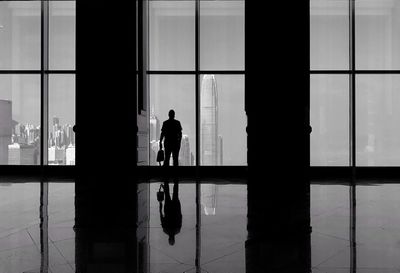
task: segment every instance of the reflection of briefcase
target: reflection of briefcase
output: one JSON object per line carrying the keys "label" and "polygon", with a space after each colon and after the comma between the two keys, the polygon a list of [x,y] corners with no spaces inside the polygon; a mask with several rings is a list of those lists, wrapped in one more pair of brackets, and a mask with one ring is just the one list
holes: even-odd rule
{"label": "reflection of briefcase", "polygon": [[162,186],[161,184],[159,190],[157,193],[157,198],[158,202],[162,202],[164,199],[164,193],[162,190],[161,192]]}
{"label": "reflection of briefcase", "polygon": [[165,161],[164,160],[164,151],[161,149],[160,149],[157,154],[157,160],[156,158],[157,162]]}

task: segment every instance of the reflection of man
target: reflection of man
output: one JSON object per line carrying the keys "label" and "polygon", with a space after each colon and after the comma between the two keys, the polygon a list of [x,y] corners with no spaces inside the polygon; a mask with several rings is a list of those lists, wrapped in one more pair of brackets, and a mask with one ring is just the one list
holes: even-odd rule
{"label": "reflection of man", "polygon": [[182,223],[182,219],[181,206],[178,195],[179,193],[179,186],[178,181],[174,181],[173,192],[173,196],[171,200],[169,189],[169,183],[166,181],[163,186],[165,194],[164,215],[162,212],[162,202],[159,202],[159,208],[161,224],[163,230],[169,237],[168,241],[170,245],[174,245],[175,241],[175,235],[179,233],[181,229]]}
{"label": "reflection of man", "polygon": [[180,122],[177,120],[175,120],[175,114],[174,110],[170,110],[168,116],[169,114],[169,119],[163,122],[160,138],[160,149],[162,149],[162,142],[165,137],[164,143],[165,153],[164,166],[169,166],[170,157],[172,152],[173,162],[174,167],[179,165],[178,160],[179,152],[181,143],[182,135],[182,128]]}

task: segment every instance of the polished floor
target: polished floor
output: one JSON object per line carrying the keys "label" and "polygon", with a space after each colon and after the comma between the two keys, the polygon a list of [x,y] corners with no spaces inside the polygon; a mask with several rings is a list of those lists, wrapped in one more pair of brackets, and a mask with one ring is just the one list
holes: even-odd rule
{"label": "polished floor", "polygon": [[[235,273],[248,272],[249,260],[246,245],[249,233],[247,224],[248,204],[248,190],[246,185],[238,184],[205,182],[200,184],[189,181],[181,181],[177,183],[154,182],[146,185],[144,200],[148,203],[139,214],[148,215],[147,221],[143,225],[145,242],[141,257],[145,258],[145,265],[139,266],[143,272],[160,273],[195,272],[208,272],[213,273],[224,272]],[[77,227],[74,228],[76,215],[75,184],[71,183],[0,183],[0,273],[47,272],[55,273],[86,272],[132,272],[121,266],[128,257],[114,260],[119,244],[105,240],[91,245],[90,249],[94,254],[87,259],[81,259],[82,253],[82,235],[77,236]],[[382,273],[400,272],[400,184],[367,184],[352,186],[337,184],[333,185],[313,183],[310,188],[310,211],[312,231],[310,245],[311,266],[307,272],[339,273],[343,272]],[[169,223],[165,222],[166,212],[167,193],[156,196],[161,184],[164,192],[169,188],[171,200],[177,197],[179,210],[182,216]],[[95,266],[96,254],[99,260],[106,261],[102,266]],[[266,237],[274,237],[271,233]],[[88,264],[82,266],[82,261]],[[118,247],[113,249],[111,244]]]}

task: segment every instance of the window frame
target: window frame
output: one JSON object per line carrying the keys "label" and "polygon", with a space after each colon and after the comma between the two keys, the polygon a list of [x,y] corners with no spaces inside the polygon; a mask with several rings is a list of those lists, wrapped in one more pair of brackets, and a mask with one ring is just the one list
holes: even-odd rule
{"label": "window frame", "polygon": [[[224,75],[242,75],[245,83],[246,77],[245,61],[244,63],[244,69],[240,70],[201,70],[200,65],[200,32],[201,10],[201,2],[212,1],[228,1],[226,2],[234,1],[243,2],[244,6],[244,20],[246,16],[246,0],[177,0],[180,1],[184,1],[195,2],[195,16],[194,20],[195,26],[194,34],[195,54],[195,64],[194,70],[155,70],[147,68],[145,74],[145,79],[149,82],[149,77],[153,75],[185,75],[189,76],[191,75],[195,77],[195,123],[196,121],[195,129],[196,133],[195,134],[195,167],[204,166],[200,164],[201,160],[200,155],[201,155],[200,148],[201,135],[200,112],[200,100],[201,76],[205,74]],[[168,0],[147,0],[147,25],[150,24],[149,6],[151,2],[162,2]],[[243,55],[245,60],[245,48],[246,32],[244,32],[244,50]],[[147,46],[150,46],[149,38],[147,36]],[[149,51],[148,49],[146,59],[149,60]],[[151,98],[149,98],[148,103],[150,103]],[[245,112],[245,108],[242,108],[243,112]],[[151,124],[149,120],[147,124]],[[151,152],[149,148],[149,156]],[[247,164],[242,166],[244,167],[248,165]],[[246,92],[244,87],[244,93]],[[150,138],[148,142],[150,143]]]}
{"label": "window frame", "polygon": [[[76,84],[76,53],[75,56],[75,65],[74,69],[68,69],[64,70],[60,69],[50,69],[49,64],[49,46],[50,42],[49,40],[50,16],[50,6],[52,2],[72,2],[76,3],[76,0],[33,0],[33,2],[40,2],[40,68],[38,69],[27,70],[15,69],[0,69],[0,75],[35,75],[40,76],[40,157],[39,164],[34,166],[48,166],[48,138],[49,130],[48,132],[49,110],[49,77],[56,74],[63,75],[75,75],[75,86]],[[7,2],[20,2],[20,0],[7,0]],[[1,166],[11,166],[9,165],[0,165]],[[65,166],[63,165],[53,165],[56,166]],[[75,44],[75,53],[76,51],[76,42]],[[75,117],[76,115],[76,106],[75,108]],[[29,0],[25,1],[29,3]],[[75,160],[75,165],[77,164]],[[76,87],[75,92],[76,94]],[[76,98],[75,103],[76,105]]]}

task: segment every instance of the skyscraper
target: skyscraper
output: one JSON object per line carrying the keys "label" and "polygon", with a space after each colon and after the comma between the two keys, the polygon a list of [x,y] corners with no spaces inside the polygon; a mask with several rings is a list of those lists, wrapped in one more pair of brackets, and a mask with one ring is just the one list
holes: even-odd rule
{"label": "skyscraper", "polygon": [[218,150],[217,148],[218,154],[218,165],[223,165],[223,139],[221,135],[219,135],[218,138]]}
{"label": "skyscraper", "polygon": [[158,140],[158,139],[160,135],[160,122],[156,115],[155,116],[154,111],[153,109],[150,115],[150,141],[154,140]]}
{"label": "skyscraper", "polygon": [[33,144],[25,144],[13,143],[8,146],[9,151],[8,154],[8,164],[11,165],[34,165],[38,164],[37,160],[37,156],[35,150],[35,145]]}
{"label": "skyscraper", "polygon": [[201,159],[201,165],[218,165],[218,97],[218,93],[216,80],[214,75],[204,75],[201,84],[200,112],[201,126],[201,139],[200,143]]}
{"label": "skyscraper", "polygon": [[187,135],[183,135],[181,142],[181,147],[179,155],[179,165],[182,166],[190,166],[191,164],[191,158],[190,147],[189,138]]}
{"label": "skyscraper", "polygon": [[7,165],[8,163],[8,145],[11,144],[12,130],[12,102],[8,100],[0,100],[0,165]]}

